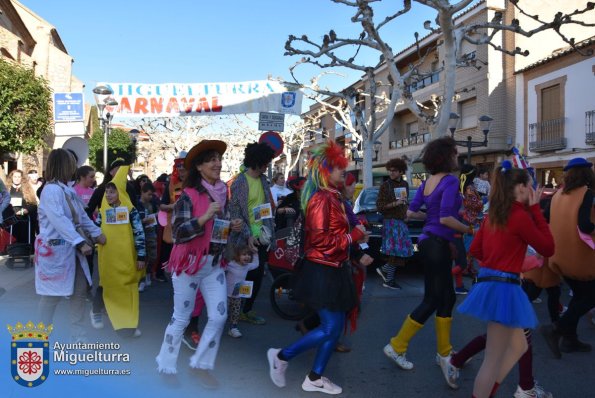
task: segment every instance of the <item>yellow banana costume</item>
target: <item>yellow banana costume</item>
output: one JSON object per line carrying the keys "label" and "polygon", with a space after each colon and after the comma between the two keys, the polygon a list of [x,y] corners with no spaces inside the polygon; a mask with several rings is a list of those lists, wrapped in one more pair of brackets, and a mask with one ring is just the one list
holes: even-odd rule
{"label": "yellow banana costume", "polygon": [[[137,328],[139,319],[139,300],[138,283],[144,271],[137,270],[137,258],[132,227],[130,222],[123,224],[107,224],[106,210],[111,209],[104,195],[100,209],[102,223],[101,229],[107,240],[106,245],[99,245],[98,256],[100,283],[103,288],[103,297],[108,315],[115,330],[126,328]],[[133,206],[126,190],[127,176],[130,166],[121,166],[112,181],[117,188],[120,203],[119,207],[124,207],[128,208],[129,220]]]}

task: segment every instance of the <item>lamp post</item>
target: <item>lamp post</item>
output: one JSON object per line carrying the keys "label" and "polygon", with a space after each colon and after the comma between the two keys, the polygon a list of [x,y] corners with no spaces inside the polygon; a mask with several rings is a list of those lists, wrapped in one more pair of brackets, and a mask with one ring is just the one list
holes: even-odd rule
{"label": "lamp post", "polygon": [[374,148],[375,156],[375,161],[378,161],[378,154],[382,146],[382,142],[380,141],[374,141],[373,148]]}
{"label": "lamp post", "polygon": [[104,136],[103,161],[104,169],[104,174],[108,172],[108,137],[111,120],[113,119],[113,115],[108,111],[104,116],[104,112],[107,105],[111,107],[118,105],[118,102],[110,96],[113,94],[113,90],[106,86],[97,86],[92,90],[94,94],[97,107],[99,111],[99,119],[101,123]]}
{"label": "lamp post", "polygon": [[359,157],[358,152],[358,142],[354,140],[350,142],[352,157],[352,159],[355,163],[357,169],[357,166],[360,161],[361,162],[363,163],[364,158]]}
{"label": "lamp post", "polygon": [[[490,129],[490,125],[493,119],[487,115],[482,115],[479,119],[479,125],[480,129],[484,135],[484,141],[473,141],[471,136],[467,136],[467,140],[465,141],[455,140],[456,145],[468,148],[467,149],[467,164],[471,164],[471,149],[475,147],[487,147],[488,143],[488,134]],[[449,120],[448,127],[451,133],[451,136],[454,140],[454,135],[460,116],[454,112],[450,114]]]}

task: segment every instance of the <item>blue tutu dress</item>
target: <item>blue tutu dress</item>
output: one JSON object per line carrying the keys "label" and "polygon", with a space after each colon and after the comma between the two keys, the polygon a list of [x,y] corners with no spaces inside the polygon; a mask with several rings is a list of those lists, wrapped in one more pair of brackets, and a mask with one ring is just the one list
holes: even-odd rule
{"label": "blue tutu dress", "polygon": [[[498,281],[485,281],[474,284],[469,294],[462,304],[458,306],[457,311],[464,314],[470,315],[488,322],[496,322],[512,328],[536,328],[538,321],[535,312],[526,294],[522,289],[520,284]],[[495,276],[498,277],[511,278],[519,280],[519,274],[510,273],[483,267],[479,270],[478,278]]]}

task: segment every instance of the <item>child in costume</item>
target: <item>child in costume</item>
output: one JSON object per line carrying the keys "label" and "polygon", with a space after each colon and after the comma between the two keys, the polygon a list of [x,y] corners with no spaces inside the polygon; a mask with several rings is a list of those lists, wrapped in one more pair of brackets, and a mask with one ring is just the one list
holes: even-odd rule
{"label": "child in costume", "polygon": [[511,161],[505,160],[495,173],[491,184],[490,209],[470,248],[470,253],[479,260],[482,267],[479,272],[477,281],[466,300],[458,308],[459,312],[471,315],[487,322],[486,353],[481,367],[476,377],[473,390],[473,397],[484,398],[495,394],[497,388],[528,347],[524,329],[537,327],[537,319],[529,299],[522,289],[520,276],[528,245],[532,246],[537,252],[546,257],[550,257],[554,252],[554,242],[547,223],[542,214],[539,206],[540,192],[533,189],[532,182],[528,172],[523,169],[513,168]]}
{"label": "child in costume", "polygon": [[97,220],[108,240],[107,244],[99,247],[98,256],[100,283],[103,288],[103,299],[107,313],[114,329],[123,337],[139,337],[142,332],[138,329],[139,317],[139,299],[138,284],[143,274],[145,267],[145,238],[141,219],[138,212],[131,202],[126,190],[126,177],[130,166],[121,166],[111,182],[106,184],[105,193]]}
{"label": "child in costume", "polygon": [[139,284],[139,291],[144,291],[145,287],[151,286],[151,272],[154,264],[157,259],[157,213],[159,206],[158,200],[155,196],[155,188],[151,182],[146,182],[142,187],[140,197],[137,206],[142,221],[145,238],[146,254],[146,274]]}
{"label": "child in costume", "polygon": [[228,332],[229,336],[236,338],[242,337],[242,334],[238,327],[242,303],[242,299],[239,295],[239,287],[245,280],[248,272],[258,267],[258,257],[246,246],[239,245],[234,248],[234,255],[232,260],[227,266],[225,273],[226,273],[228,304],[230,324],[230,328]]}

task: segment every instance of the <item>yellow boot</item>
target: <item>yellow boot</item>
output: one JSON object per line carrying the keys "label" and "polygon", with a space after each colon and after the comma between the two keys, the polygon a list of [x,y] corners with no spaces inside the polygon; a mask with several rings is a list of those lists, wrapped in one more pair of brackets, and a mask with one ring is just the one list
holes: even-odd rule
{"label": "yellow boot", "polygon": [[445,357],[449,355],[452,350],[452,346],[450,342],[451,327],[452,321],[452,317],[441,317],[435,316],[435,325],[437,341],[437,351],[440,356]]}
{"label": "yellow boot", "polygon": [[408,315],[402,325],[397,335],[391,338],[390,343],[394,351],[398,354],[402,354],[406,352],[408,347],[409,342],[414,335],[424,326],[412,319],[410,315]]}

